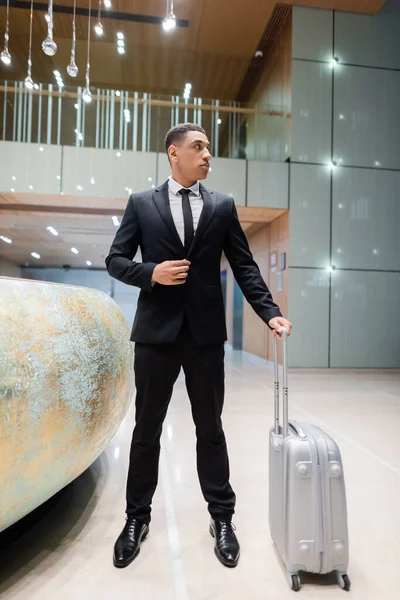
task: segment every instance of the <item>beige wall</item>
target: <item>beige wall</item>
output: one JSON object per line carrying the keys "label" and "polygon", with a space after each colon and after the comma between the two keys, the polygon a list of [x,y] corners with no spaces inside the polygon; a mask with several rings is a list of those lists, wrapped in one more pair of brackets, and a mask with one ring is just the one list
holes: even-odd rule
{"label": "beige wall", "polygon": [[[259,267],[260,271],[270,290],[274,300],[280,308],[283,315],[287,316],[288,292],[288,286],[287,267],[282,273],[282,291],[278,292],[278,278],[280,259],[280,254],[286,251],[286,264],[288,264],[288,243],[289,239],[288,220],[288,213],[286,213],[269,224],[263,224],[252,233],[251,229],[247,236],[250,248]],[[273,361],[273,353],[272,336],[269,329],[257,315],[248,303],[244,300],[243,313],[243,350]],[[233,334],[233,274],[225,258],[223,258],[221,268],[227,270],[227,299],[226,314],[228,334],[228,343],[232,344]],[[269,267],[270,256],[274,251],[277,255],[277,268]]]}
{"label": "beige wall", "polygon": [[0,276],[12,277],[19,278],[21,277],[21,269],[19,266],[5,258],[0,256]]}

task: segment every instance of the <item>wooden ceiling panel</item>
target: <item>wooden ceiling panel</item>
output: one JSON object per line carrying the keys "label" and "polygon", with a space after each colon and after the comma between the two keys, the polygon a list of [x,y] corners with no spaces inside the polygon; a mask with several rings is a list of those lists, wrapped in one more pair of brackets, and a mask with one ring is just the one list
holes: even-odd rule
{"label": "wooden ceiling panel", "polygon": [[257,45],[276,3],[269,0],[249,0],[238,2],[232,2],[232,0],[218,0],[218,2],[206,0],[204,4],[204,10],[201,22],[201,26],[198,36],[198,43],[197,48],[199,52],[228,54],[234,56],[242,56],[251,57],[255,52]]}
{"label": "wooden ceiling panel", "polygon": [[[178,26],[174,32],[165,33],[159,23],[145,23],[134,21],[136,15],[162,19],[166,12],[166,0],[113,0],[111,11],[102,10],[102,19],[105,35],[100,39],[94,33],[98,5],[96,0],[92,0],[92,15],[91,82],[93,87],[126,89],[169,95],[182,95],[185,83],[189,81],[193,84],[193,95],[209,99],[234,100],[277,2],[275,0],[185,0],[175,0],[175,13],[178,19],[184,21],[188,26]],[[58,46],[57,54],[53,58],[45,56],[40,47],[47,31],[44,9],[34,11],[32,55],[33,59],[32,75],[35,82],[55,83],[53,71],[60,70],[66,86],[83,86],[86,62],[87,16],[77,14],[77,51],[76,60],[80,73],[76,80],[69,78],[66,72],[71,50],[72,14],[54,12],[54,36]],[[0,63],[0,78],[11,80],[23,80],[26,76],[29,30],[29,1],[21,0],[27,8],[15,8],[11,0],[10,17],[10,49],[13,59],[11,68],[5,68]],[[384,0],[287,0],[288,4],[370,13],[375,12],[384,4]],[[117,54],[116,34],[119,30],[125,34],[126,55]],[[73,0],[55,0],[55,6],[72,8]],[[88,9],[89,0],[77,0],[77,8]],[[6,7],[0,6],[0,23],[5,23]]]}

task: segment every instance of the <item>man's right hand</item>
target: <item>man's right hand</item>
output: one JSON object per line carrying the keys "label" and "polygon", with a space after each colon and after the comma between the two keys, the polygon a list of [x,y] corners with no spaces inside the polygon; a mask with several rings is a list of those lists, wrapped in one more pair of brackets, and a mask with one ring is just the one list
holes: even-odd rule
{"label": "man's right hand", "polygon": [[154,270],[152,276],[152,281],[164,285],[180,285],[185,283],[188,274],[190,262],[185,260],[165,261],[157,265]]}

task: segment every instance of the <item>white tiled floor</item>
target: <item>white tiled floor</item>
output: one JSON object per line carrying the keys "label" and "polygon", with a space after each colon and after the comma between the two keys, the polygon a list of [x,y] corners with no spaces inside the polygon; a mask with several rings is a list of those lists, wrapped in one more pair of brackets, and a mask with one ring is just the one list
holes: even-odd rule
{"label": "white tiled floor", "polygon": [[[231,570],[224,568],[213,555],[213,542],[208,533],[208,516],[196,475],[194,431],[183,381],[178,380],[164,430],[159,486],[154,499],[151,532],[138,557],[130,567],[119,571],[112,566],[113,544],[123,525],[125,481],[130,440],[134,417],[133,405],[114,440],[92,467],[51,502],[36,520],[16,528],[11,537],[0,536],[0,595],[6,599],[49,600],[133,598],[143,600],[279,600],[293,598],[268,535],[268,432],[272,417],[273,394],[272,371],[263,361],[245,354],[228,352],[226,360],[227,389],[224,422],[230,455],[232,482],[237,495],[237,512],[234,519],[242,551],[239,567]],[[290,416],[322,425],[340,443],[346,472],[351,550],[350,575],[353,588],[348,596],[358,600],[394,600],[399,597],[398,566],[400,553],[400,371],[311,371],[291,371],[290,378]],[[303,599],[332,600],[346,597],[335,583],[317,578],[305,581],[300,594]]]}

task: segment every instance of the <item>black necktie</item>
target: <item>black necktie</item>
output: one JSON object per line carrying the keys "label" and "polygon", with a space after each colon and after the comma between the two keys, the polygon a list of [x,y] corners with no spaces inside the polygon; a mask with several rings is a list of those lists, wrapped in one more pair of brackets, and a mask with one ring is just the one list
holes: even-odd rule
{"label": "black necktie", "polygon": [[185,251],[188,252],[194,236],[194,232],[193,217],[190,204],[189,195],[191,190],[185,189],[184,188],[179,191],[182,197],[182,205],[184,224],[184,243]]}

